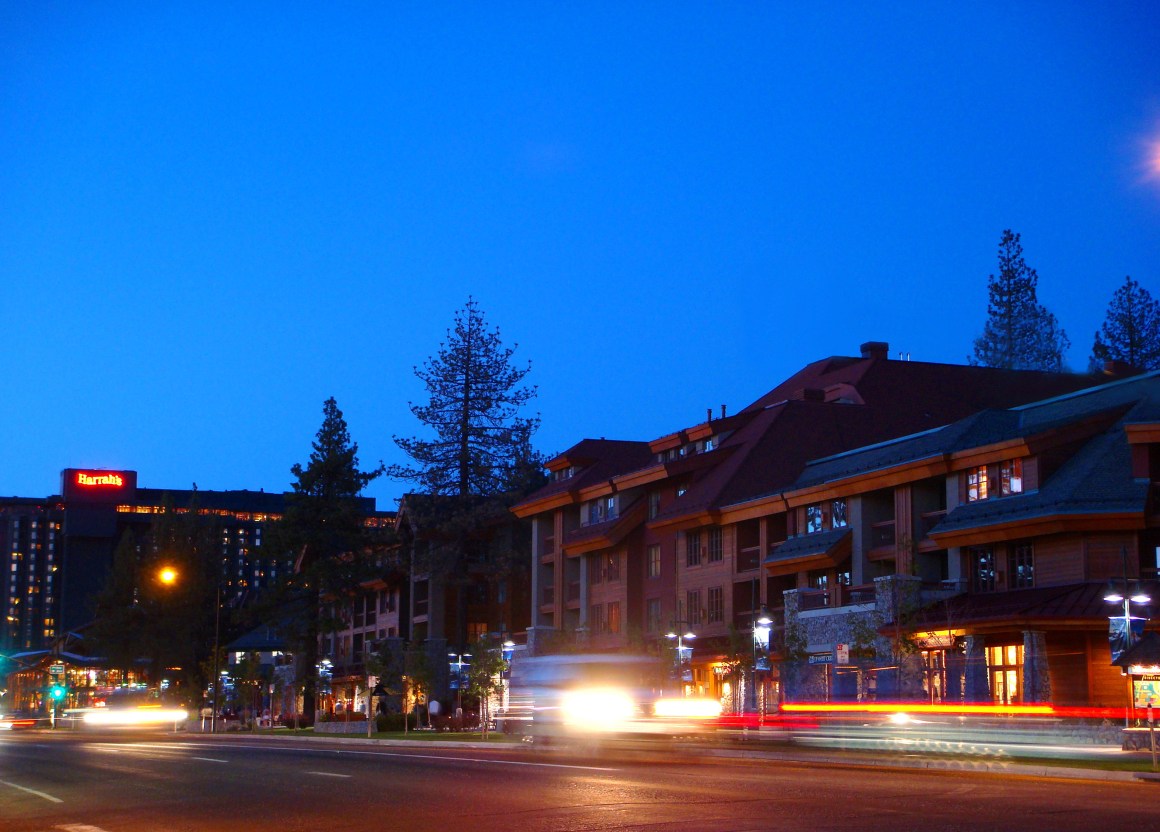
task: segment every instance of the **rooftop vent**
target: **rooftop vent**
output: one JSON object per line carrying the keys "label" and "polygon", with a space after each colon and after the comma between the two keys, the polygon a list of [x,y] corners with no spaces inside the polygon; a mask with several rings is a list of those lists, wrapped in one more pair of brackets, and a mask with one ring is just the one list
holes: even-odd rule
{"label": "rooftop vent", "polygon": [[867,359],[877,359],[884,360],[888,359],[889,347],[888,342],[873,341],[869,341],[862,344],[860,348],[862,358]]}

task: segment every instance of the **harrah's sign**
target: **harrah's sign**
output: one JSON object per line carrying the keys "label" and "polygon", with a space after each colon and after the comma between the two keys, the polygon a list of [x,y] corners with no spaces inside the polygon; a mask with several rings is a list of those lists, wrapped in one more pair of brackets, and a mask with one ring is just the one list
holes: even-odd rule
{"label": "harrah's sign", "polygon": [[120,474],[112,473],[94,473],[79,471],[76,474],[76,484],[80,486],[89,487],[115,487],[119,488],[124,486],[124,479]]}

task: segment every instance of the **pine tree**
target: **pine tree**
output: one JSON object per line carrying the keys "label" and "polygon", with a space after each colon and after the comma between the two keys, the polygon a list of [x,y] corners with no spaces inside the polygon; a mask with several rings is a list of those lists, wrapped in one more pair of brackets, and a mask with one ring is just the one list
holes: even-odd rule
{"label": "pine tree", "polygon": [[489,330],[478,304],[470,297],[464,309],[456,312],[454,330],[450,330],[437,355],[413,370],[424,383],[431,399],[424,405],[410,404],[410,409],[419,421],[434,431],[435,439],[393,437],[396,443],[413,461],[412,465],[393,465],[387,470],[390,477],[416,483],[422,492],[433,495],[490,496],[507,490],[530,462],[538,463],[529,440],[539,426],[539,417],[520,417],[520,411],[536,394],[536,387],[522,384],[532,365],[520,368],[511,365],[515,348],[504,348],[498,329]]}
{"label": "pine tree", "polygon": [[1092,369],[1100,369],[1106,361],[1121,361],[1140,370],[1160,370],[1160,304],[1138,282],[1127,276],[1124,283],[1113,295],[1102,327],[1095,335],[1091,359]]}
{"label": "pine tree", "polygon": [[352,441],[343,415],[332,396],[323,404],[324,421],[316,436],[307,466],[295,463],[291,469],[294,479],[283,520],[274,527],[269,544],[296,555],[297,567],[282,588],[282,608],[298,661],[298,673],[304,687],[304,712],[309,720],[314,714],[320,634],[333,631],[339,624],[330,611],[363,592],[363,583],[375,574],[376,565],[366,555],[378,542],[365,527],[365,511],[360,498],[363,489],[383,472],[382,465],[369,471],[360,470],[357,444]]}
{"label": "pine tree", "polygon": [[1038,273],[1025,263],[1019,235],[1008,229],[1003,231],[998,251],[999,273],[990,275],[988,281],[988,317],[982,335],[975,340],[972,364],[1009,369],[1063,371],[1063,357],[1071,342],[1053,314],[1038,303],[1037,296]]}

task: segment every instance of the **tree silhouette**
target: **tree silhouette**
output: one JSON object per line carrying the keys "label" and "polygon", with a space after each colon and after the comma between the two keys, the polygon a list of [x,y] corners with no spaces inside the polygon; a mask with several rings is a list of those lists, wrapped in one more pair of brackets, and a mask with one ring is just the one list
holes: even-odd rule
{"label": "tree silhouette", "polygon": [[1025,263],[1019,235],[1006,228],[1002,234],[998,252],[999,273],[990,275],[988,281],[988,316],[983,333],[974,343],[974,354],[970,363],[1006,369],[1063,371],[1063,356],[1071,342],[1053,314],[1037,301],[1037,272]]}
{"label": "tree silhouette", "polygon": [[1101,328],[1095,335],[1091,357],[1092,369],[1100,369],[1106,361],[1121,361],[1140,370],[1160,370],[1160,304],[1138,282],[1127,276],[1123,285],[1116,290],[1109,304],[1105,320]]}

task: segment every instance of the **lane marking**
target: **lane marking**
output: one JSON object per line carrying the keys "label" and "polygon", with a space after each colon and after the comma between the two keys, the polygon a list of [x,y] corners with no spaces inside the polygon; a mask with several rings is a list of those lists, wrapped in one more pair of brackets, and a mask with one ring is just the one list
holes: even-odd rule
{"label": "lane marking", "polygon": [[190,759],[209,762],[220,763],[228,763],[228,760],[214,758],[202,757],[194,757]]}
{"label": "lane marking", "polygon": [[77,824],[68,824],[66,825],[59,825],[53,828],[70,832],[107,832],[99,827],[89,825]]}
{"label": "lane marking", "polygon": [[340,778],[348,779],[352,777],[352,775],[328,772],[320,771],[308,771],[304,773],[318,776]]}
{"label": "lane marking", "polygon": [[0,784],[40,797],[50,802],[57,803],[63,803],[62,799],[56,797],[40,791],[26,787],[7,781],[0,781]]}
{"label": "lane marking", "polygon": [[424,760],[440,760],[444,762],[482,762],[497,766],[529,766],[543,768],[569,768],[578,769],[582,772],[617,772],[622,769],[605,766],[572,766],[557,762],[534,762],[527,760],[489,760],[477,757],[452,757],[446,754],[415,754],[393,751],[349,751],[344,748],[310,748],[264,745],[232,744],[216,746],[224,748],[259,748],[263,751],[299,752],[333,754],[360,754],[366,757],[399,757]]}

